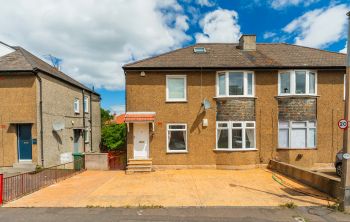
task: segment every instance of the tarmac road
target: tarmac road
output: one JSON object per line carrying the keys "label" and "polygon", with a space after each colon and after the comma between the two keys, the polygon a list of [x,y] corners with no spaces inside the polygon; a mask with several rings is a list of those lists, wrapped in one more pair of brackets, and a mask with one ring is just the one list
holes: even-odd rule
{"label": "tarmac road", "polygon": [[295,222],[323,222],[350,221],[350,215],[334,211],[324,207],[298,207],[294,209],[290,209],[278,207],[212,207],[206,208],[189,207],[185,208],[165,208],[153,209],[131,208],[0,208],[0,222],[7,222],[69,222],[123,222],[146,221],[199,221],[203,222],[220,221],[226,221],[255,222],[259,221],[266,222],[286,221]]}

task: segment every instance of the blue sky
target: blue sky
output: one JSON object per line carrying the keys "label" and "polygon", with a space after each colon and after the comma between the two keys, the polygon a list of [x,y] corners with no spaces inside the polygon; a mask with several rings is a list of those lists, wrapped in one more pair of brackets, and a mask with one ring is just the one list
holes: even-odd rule
{"label": "blue sky", "polygon": [[[191,13],[191,7],[195,7],[198,11],[198,17],[203,18],[206,14],[219,9],[235,10],[238,15],[238,23],[241,28],[241,33],[256,34],[258,42],[279,42],[280,38],[282,42],[295,43],[295,37],[299,33],[289,33],[287,34],[281,30],[292,21],[310,11],[321,9],[326,9],[330,7],[349,3],[346,1],[311,1],[305,5],[302,1],[288,4],[288,1],[280,1],[282,5],[281,6],[271,7],[271,2],[265,1],[232,0],[210,1],[203,1],[209,5],[200,7],[195,2],[183,0],[180,3],[186,11],[186,15],[191,19],[193,19],[193,15]],[[119,111],[124,104],[125,95],[124,90],[114,91],[108,91],[100,88],[98,91],[103,95],[102,107],[109,108],[117,106],[113,109]],[[344,49],[346,41],[346,33],[345,31],[340,39],[333,42],[326,42],[325,45],[317,46],[315,47],[338,52]],[[189,28],[186,32],[193,37],[197,33],[201,32],[201,25],[197,22],[189,22]],[[184,42],[183,46],[191,45],[196,43],[196,39],[194,37],[191,41]],[[268,33],[276,36],[268,38]]]}
{"label": "blue sky", "polygon": [[118,113],[124,110],[125,101],[123,64],[200,42],[237,42],[241,34],[257,34],[257,42],[284,42],[323,49],[339,52],[345,52],[347,19],[345,15],[350,9],[350,2],[343,0],[336,1],[314,0],[165,0],[64,0],[59,1],[51,0],[14,0],[10,1],[0,0],[0,25],[2,29],[0,33],[0,41],[13,45],[22,46],[36,55],[44,59],[49,54],[62,59],[61,67],[64,72],[81,82],[96,89],[102,96],[102,107]]}

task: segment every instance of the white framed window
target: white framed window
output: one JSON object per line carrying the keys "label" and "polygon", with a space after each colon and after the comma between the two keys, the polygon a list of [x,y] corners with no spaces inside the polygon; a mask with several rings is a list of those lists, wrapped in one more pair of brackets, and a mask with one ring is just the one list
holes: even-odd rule
{"label": "white framed window", "polygon": [[279,121],[279,135],[278,133],[279,148],[294,148],[298,149],[303,148],[315,148],[316,146],[316,129],[317,129],[316,125],[316,121]]}
{"label": "white framed window", "polygon": [[288,70],[284,71],[280,71],[278,77],[278,94],[281,95],[316,95],[317,93],[317,74],[315,71],[309,70]]}
{"label": "white framed window", "polygon": [[255,121],[216,121],[216,149],[219,150],[256,150],[256,140],[255,125]]}
{"label": "white framed window", "polygon": [[74,111],[75,113],[79,113],[79,100],[80,99],[76,98],[74,100]]}
{"label": "white framed window", "polygon": [[182,152],[186,152],[188,151],[187,146],[187,124],[179,124],[175,123],[173,124],[167,124],[167,152],[175,152],[173,153]]}
{"label": "white framed window", "polygon": [[85,143],[89,143],[89,129],[85,129],[84,132],[84,141]]}
{"label": "white framed window", "polygon": [[166,101],[171,102],[183,102],[187,101],[187,80],[186,75],[167,75],[166,78]]}
{"label": "white framed window", "polygon": [[87,113],[89,112],[89,97],[88,96],[84,96],[83,107],[84,105],[84,112]]}
{"label": "white framed window", "polygon": [[216,85],[217,91],[217,97],[250,97],[254,96],[254,72],[250,71],[225,71],[221,72],[218,72],[217,75]]}

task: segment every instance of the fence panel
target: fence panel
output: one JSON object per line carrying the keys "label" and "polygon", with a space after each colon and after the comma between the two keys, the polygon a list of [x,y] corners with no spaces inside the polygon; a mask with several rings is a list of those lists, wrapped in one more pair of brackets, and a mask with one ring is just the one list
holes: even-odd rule
{"label": "fence panel", "polygon": [[3,202],[8,202],[38,190],[41,188],[51,185],[74,175],[78,174],[85,170],[81,168],[77,169],[74,169],[74,165],[82,163],[77,163],[77,161],[83,161],[81,160],[76,160],[73,162],[59,165],[30,172],[4,178],[3,181]]}

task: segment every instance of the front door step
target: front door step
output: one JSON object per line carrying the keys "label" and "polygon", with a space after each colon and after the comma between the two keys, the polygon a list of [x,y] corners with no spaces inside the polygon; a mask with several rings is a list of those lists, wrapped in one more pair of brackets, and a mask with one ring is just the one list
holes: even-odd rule
{"label": "front door step", "polygon": [[126,172],[128,173],[143,172],[151,172],[152,170],[152,159],[129,159],[128,161],[127,168]]}
{"label": "front door step", "polygon": [[19,163],[14,163],[13,166],[14,169],[20,169],[28,171],[34,171],[36,169],[36,165],[34,163],[30,162],[17,162]]}

